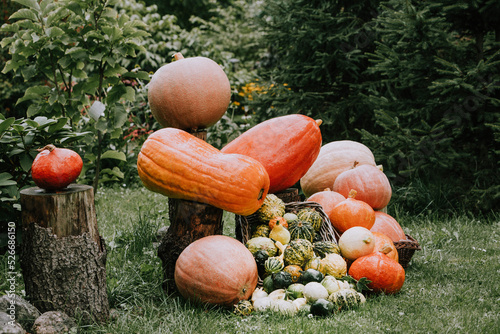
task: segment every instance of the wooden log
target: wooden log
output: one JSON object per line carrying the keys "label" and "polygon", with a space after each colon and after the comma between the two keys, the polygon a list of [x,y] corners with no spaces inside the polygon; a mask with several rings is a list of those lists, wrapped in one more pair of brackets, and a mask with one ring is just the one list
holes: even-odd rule
{"label": "wooden log", "polygon": [[85,323],[104,322],[109,318],[109,307],[106,284],[106,252],[104,240],[99,236],[95,209],[93,188],[86,185],[71,184],[68,188],[53,193],[36,187],[21,190],[21,196],[23,241],[21,248],[20,262],[24,280],[26,293],[30,301],[42,312],[58,310],[80,319]]}

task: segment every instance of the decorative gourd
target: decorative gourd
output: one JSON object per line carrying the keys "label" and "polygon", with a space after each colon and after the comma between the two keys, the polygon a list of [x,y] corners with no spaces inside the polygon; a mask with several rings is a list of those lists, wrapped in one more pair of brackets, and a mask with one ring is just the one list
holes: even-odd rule
{"label": "decorative gourd", "polygon": [[323,241],[317,241],[313,243],[314,252],[318,257],[323,258],[329,253],[340,254],[340,249],[338,245],[334,242],[325,240]]}
{"label": "decorative gourd", "polygon": [[270,229],[273,229],[277,222],[279,222],[283,227],[288,228],[288,221],[283,217],[276,217],[270,220],[268,225]]}
{"label": "decorative gourd", "polygon": [[333,185],[333,191],[340,193],[344,196],[348,196],[351,189],[355,189],[357,193],[356,199],[363,201],[371,206],[374,210],[385,208],[388,204],[392,195],[392,191],[390,183],[387,177],[378,167],[371,165],[360,165],[356,162],[352,169],[342,172],[336,179]]}
{"label": "decorative gourd", "polygon": [[322,269],[323,269],[322,273],[325,275],[330,275],[336,278],[340,278],[344,277],[347,273],[347,263],[341,255],[337,254],[330,253],[325,256],[325,258],[321,259]]}
{"label": "decorative gourd", "polygon": [[257,237],[269,237],[270,229],[268,225],[266,224],[263,224],[256,226],[255,230],[251,236],[252,238]]}
{"label": "decorative gourd", "polygon": [[339,311],[345,309],[351,309],[359,307],[361,304],[365,303],[366,299],[363,294],[359,292],[352,289],[341,289],[331,294],[328,298],[329,301],[333,303],[335,311]]}
{"label": "decorative gourd", "polygon": [[268,237],[275,241],[279,241],[282,244],[288,244],[290,240],[290,232],[282,225],[278,222],[277,222],[274,227],[271,231]]}
{"label": "decorative gourd", "polygon": [[290,265],[290,264],[302,266],[310,260],[314,255],[313,246],[311,242],[307,240],[303,239],[298,239],[294,240],[291,240],[289,244],[285,247],[284,256],[285,265]]}
{"label": "decorative gourd", "polygon": [[405,281],[405,270],[398,262],[390,258],[386,255],[380,252],[374,252],[370,254],[356,259],[351,265],[349,269],[349,275],[358,281],[363,277],[372,282],[367,285],[373,292],[378,293],[383,292],[387,294],[393,294],[400,291]]}
{"label": "decorative gourd", "polygon": [[71,183],[75,181],[81,173],[83,162],[80,156],[72,150],[63,148],[58,148],[51,144],[50,144],[38,150],[38,153],[33,162],[31,169],[32,179],[38,187],[48,190],[59,190],[65,188]]}
{"label": "decorative gourd", "polygon": [[331,188],[339,174],[351,168],[356,160],[359,165],[367,164],[376,166],[373,154],[369,148],[358,142],[346,140],[329,142],[322,146],[319,154],[317,158],[305,175],[301,178],[300,183],[302,189],[306,197],[310,197],[314,193],[322,191],[326,188]]}
{"label": "decorative gourd", "polygon": [[374,225],[369,229],[373,232],[378,232],[382,233],[386,235],[394,242],[398,242],[402,240],[406,240],[407,238],[400,224],[393,217],[388,214],[381,211],[375,211],[375,221]]}
{"label": "decorative gourd", "polygon": [[257,285],[258,279],[257,265],[252,254],[242,243],[231,237],[220,235],[213,235],[201,238],[188,245],[180,254],[176,262],[174,274],[174,280],[181,295],[187,299],[194,301],[231,307],[241,300],[249,299]]}
{"label": "decorative gourd", "polygon": [[396,261],[399,261],[399,255],[397,250],[393,242],[389,237],[382,233],[378,232],[371,232],[375,239],[375,243],[374,252],[379,251]]}
{"label": "decorative gourd", "polygon": [[284,267],[283,271],[290,273],[292,279],[292,283],[297,283],[300,279],[302,273],[302,269],[300,266],[296,265],[289,265],[285,267]]}
{"label": "decorative gourd", "polygon": [[280,257],[274,256],[276,257],[269,257],[265,262],[264,267],[266,274],[273,274],[282,271],[284,268],[284,263],[282,258]]}
{"label": "decorative gourd", "polygon": [[266,237],[255,237],[248,240],[245,245],[249,251],[253,254],[254,254],[259,251],[263,250],[267,252],[269,256],[273,256],[277,255],[278,249],[275,244],[270,238]]}
{"label": "decorative gourd", "polygon": [[285,289],[290,285],[292,284],[292,278],[290,272],[280,271],[279,272],[272,274],[273,284],[275,289]]}
{"label": "decorative gourd", "polygon": [[248,215],[257,211],[264,201],[269,185],[269,178],[263,166],[255,160],[246,156],[234,154],[225,154],[204,141],[182,130],[171,128],[165,128],[155,132],[145,141],[138,156],[137,166],[139,175],[146,188],[169,197],[201,202],[240,215]]}
{"label": "decorative gourd", "polygon": [[369,229],[374,225],[375,219],[375,212],[370,205],[362,201],[355,199],[356,195],[356,190],[351,190],[347,199],[335,206],[331,214],[331,222],[333,226],[339,233],[343,233],[348,229],[355,226],[361,226]]}
{"label": "decorative gourd", "polygon": [[338,204],[346,199],[345,196],[337,192],[333,191],[329,188],[327,188],[324,190],[316,193],[310,196],[306,201],[314,202],[320,204],[324,212],[330,219],[331,213],[334,207]]}
{"label": "decorative gourd", "polygon": [[366,228],[359,226],[355,226],[345,231],[339,238],[339,246],[342,256],[349,260],[353,261],[358,258],[362,256],[367,255],[373,252],[375,248],[376,239],[372,232]]}
{"label": "decorative gourd", "polygon": [[285,213],[285,205],[284,201],[275,195],[268,193],[265,197],[260,208],[259,208],[257,212],[260,220],[265,223],[277,217],[282,217]]}
{"label": "decorative gourd", "polygon": [[174,54],[175,61],[167,64],[158,69],[152,77],[148,87],[148,100],[153,116],[164,127],[172,127],[186,130],[207,128],[219,121],[226,111],[229,105],[231,97],[231,87],[227,76],[219,65],[209,58],[201,57],[184,58],[181,53]]}
{"label": "decorative gourd", "polygon": [[292,240],[301,239],[305,239],[311,242],[312,243],[314,239],[315,233],[313,226],[309,223],[301,220],[296,220],[298,221],[291,222],[289,225],[290,239]]}
{"label": "decorative gourd", "polygon": [[312,225],[315,231],[318,232],[320,229],[323,222],[323,220],[320,214],[313,208],[306,207],[306,208],[301,209],[297,214],[298,219],[303,221],[308,222]]}
{"label": "decorative gourd", "polygon": [[316,256],[313,256],[309,261],[308,260],[304,266],[303,265],[304,270],[313,269],[318,271],[322,273],[324,273],[324,268],[320,258]]}
{"label": "decorative gourd", "polygon": [[234,314],[245,316],[247,316],[254,312],[255,310],[253,304],[248,300],[240,300],[234,307],[234,311],[233,309]]}
{"label": "decorative gourd", "polygon": [[278,117],[267,120],[246,131],[223,148],[221,152],[230,153],[237,153],[247,155],[261,162],[270,176],[270,188],[269,193],[276,193],[292,186],[306,173],[316,159],[320,151],[322,138],[319,126],[320,122],[304,115],[296,114]]}

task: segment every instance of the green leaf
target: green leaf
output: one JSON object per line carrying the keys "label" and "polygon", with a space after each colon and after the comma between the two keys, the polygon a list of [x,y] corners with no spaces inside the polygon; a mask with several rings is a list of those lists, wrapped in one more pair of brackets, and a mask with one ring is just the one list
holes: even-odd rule
{"label": "green leaf", "polygon": [[135,78],[143,80],[149,81],[150,79],[148,72],[142,71],[138,71],[134,72],[127,72],[122,75],[125,79],[125,77],[131,78]]}
{"label": "green leaf", "polygon": [[31,168],[33,162],[33,158],[28,154],[26,153],[20,156],[20,164],[22,169],[26,172],[28,172]]}
{"label": "green leaf", "polygon": [[114,151],[112,150],[108,150],[102,154],[101,159],[113,159],[122,161],[126,161],[126,157],[124,153],[122,152]]}
{"label": "green leaf", "polygon": [[65,35],[65,33],[61,28],[57,27],[50,27],[46,29],[46,34],[47,36],[52,38],[56,38],[60,36]]}
{"label": "green leaf", "polygon": [[56,123],[49,126],[48,131],[49,133],[53,133],[60,130],[67,124],[68,120],[68,118],[66,118],[62,117],[64,118],[59,118]]}
{"label": "green leaf", "polygon": [[23,8],[14,13],[9,17],[10,20],[15,19],[27,19],[32,21],[36,21],[39,19],[38,18],[35,12],[33,12],[33,10],[27,8]]}
{"label": "green leaf", "polygon": [[10,127],[15,121],[15,117],[11,117],[1,121],[0,122],[0,135],[4,132],[8,130]]}
{"label": "green leaf", "polygon": [[35,0],[13,0],[13,1],[18,3],[26,7],[28,7],[36,10],[40,10],[40,7],[37,1]]}

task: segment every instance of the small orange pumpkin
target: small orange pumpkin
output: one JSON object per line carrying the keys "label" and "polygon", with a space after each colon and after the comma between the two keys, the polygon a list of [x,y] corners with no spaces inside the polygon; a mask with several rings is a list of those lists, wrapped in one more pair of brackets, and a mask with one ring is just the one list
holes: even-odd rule
{"label": "small orange pumpkin", "polygon": [[387,294],[393,294],[400,291],[405,281],[405,270],[399,263],[381,252],[374,252],[370,254],[356,259],[351,265],[348,272],[350,276],[357,280],[365,277],[372,282],[368,286],[373,292],[378,293],[383,292]]}
{"label": "small orange pumpkin", "polygon": [[230,307],[234,305],[240,300],[245,300],[250,298],[257,285],[258,279],[258,272],[256,263],[252,254],[242,243],[231,237],[220,235],[212,235],[196,240],[183,250],[176,261],[174,275],[175,284],[183,297],[193,301]]}
{"label": "small orange pumpkin", "polygon": [[269,228],[272,230],[275,226],[278,221],[279,221],[279,224],[288,229],[288,222],[285,218],[281,217],[275,217],[269,221]]}
{"label": "small orange pumpkin", "polygon": [[231,87],[227,76],[220,66],[211,59],[204,57],[198,57],[184,58],[181,53],[176,53],[174,61],[163,66],[154,73],[148,86],[148,100],[153,116],[164,127],[173,127],[185,130],[207,128],[217,122],[224,114],[229,106],[231,95]]}
{"label": "small orange pumpkin", "polygon": [[381,211],[375,211],[375,221],[374,225],[369,229],[373,232],[379,232],[384,234],[390,238],[394,242],[398,242],[402,240],[406,240],[407,238],[400,224],[393,217],[388,214]]}
{"label": "small orange pumpkin", "polygon": [[374,209],[381,209],[387,206],[392,196],[392,191],[390,183],[387,177],[377,166],[369,165],[359,165],[355,162],[354,167],[338,175],[333,185],[333,190],[345,196],[347,196],[351,189],[355,189],[357,192],[356,199],[363,201],[370,205]]}
{"label": "small orange pumpkin", "polygon": [[382,233],[378,232],[372,232],[372,233],[375,238],[375,244],[374,251],[379,251],[383,253],[396,261],[399,261],[399,255],[397,250],[393,242],[389,237]]}
{"label": "small orange pumpkin", "polygon": [[81,172],[83,164],[82,157],[72,150],[63,148],[58,148],[51,144],[50,144],[38,150],[39,151],[32,164],[31,171],[32,179],[38,187],[48,190],[59,190],[64,188],[77,179]]}
{"label": "small orange pumpkin", "polygon": [[330,219],[333,226],[339,233],[343,233],[348,229],[355,226],[359,226],[371,229],[375,221],[375,212],[371,206],[364,202],[356,199],[356,190],[351,190],[347,199],[339,203],[333,208]]}
{"label": "small orange pumpkin", "polygon": [[337,192],[333,191],[329,188],[327,188],[324,190],[316,193],[307,198],[307,201],[311,201],[320,204],[323,210],[327,216],[331,219],[331,214],[334,207],[338,204],[346,199],[345,196]]}

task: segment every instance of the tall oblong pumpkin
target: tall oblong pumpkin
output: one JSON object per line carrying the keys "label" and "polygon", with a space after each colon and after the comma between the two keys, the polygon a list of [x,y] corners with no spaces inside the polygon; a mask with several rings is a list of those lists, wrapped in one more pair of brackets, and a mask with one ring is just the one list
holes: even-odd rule
{"label": "tall oblong pumpkin", "polygon": [[248,215],[254,213],[262,205],[269,188],[269,177],[264,167],[256,160],[243,155],[222,153],[217,149],[206,142],[182,130],[173,128],[165,128],[152,133],[144,143],[138,156],[137,166],[139,175],[146,188],[169,197],[201,202],[240,215]]}
{"label": "tall oblong pumpkin", "polygon": [[376,165],[374,156],[371,150],[363,144],[358,142],[347,140],[329,142],[322,146],[317,158],[304,176],[300,180],[301,187],[306,197],[308,197],[317,192],[322,191],[326,188],[332,188],[336,178],[341,173],[352,168],[355,162],[361,165],[367,164],[375,166]]}
{"label": "tall oblong pumpkin", "polygon": [[299,114],[295,114],[272,118],[261,123],[248,130],[225,146],[221,151],[225,153],[233,153],[244,154],[257,160],[264,166],[270,177],[270,186],[269,193],[276,193],[286,189],[298,182],[311,166],[316,159],[321,148],[322,137],[319,127],[322,121],[317,121],[307,116]]}
{"label": "tall oblong pumpkin", "polygon": [[148,86],[148,100],[153,116],[164,127],[173,127],[185,130],[206,128],[216,123],[225,113],[229,105],[231,97],[231,88],[227,75],[217,63],[207,57],[195,57],[185,58],[178,52],[174,56],[176,60],[161,67],[154,73]]}

